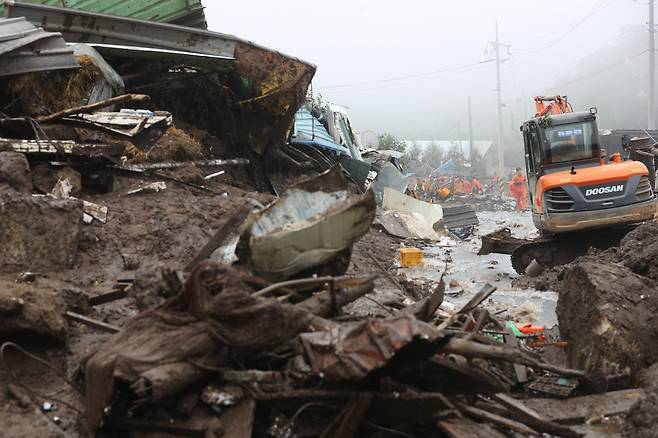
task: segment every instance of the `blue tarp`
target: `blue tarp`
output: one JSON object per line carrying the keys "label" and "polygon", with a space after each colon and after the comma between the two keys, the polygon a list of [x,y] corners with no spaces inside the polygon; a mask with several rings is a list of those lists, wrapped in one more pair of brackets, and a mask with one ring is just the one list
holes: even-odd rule
{"label": "blue tarp", "polygon": [[445,174],[454,172],[455,171],[457,166],[456,165],[453,160],[454,159],[450,159],[444,163],[433,171],[433,173]]}
{"label": "blue tarp", "polygon": [[290,142],[291,145],[300,144],[309,145],[329,149],[338,153],[350,156],[348,149],[341,145],[337,144],[325,128],[306,108],[303,107],[296,113],[294,125],[294,132]]}

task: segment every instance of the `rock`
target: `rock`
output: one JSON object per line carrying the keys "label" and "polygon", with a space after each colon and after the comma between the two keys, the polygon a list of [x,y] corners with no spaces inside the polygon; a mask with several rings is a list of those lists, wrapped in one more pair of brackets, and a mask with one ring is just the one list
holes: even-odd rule
{"label": "rock", "polygon": [[13,152],[0,152],[0,183],[8,184],[12,188],[20,192],[31,193],[33,189],[29,164],[24,154]]}
{"label": "rock", "polygon": [[627,372],[633,373],[658,360],[658,326],[655,315],[658,310],[658,289],[656,283],[650,279],[639,276],[626,267],[603,261],[598,257],[589,255],[577,260],[566,268],[565,276],[560,288],[557,312],[561,335],[566,342],[569,364],[572,368],[583,369],[591,376],[598,379]]}
{"label": "rock", "polygon": [[2,280],[0,284],[0,334],[4,336],[9,335],[33,336],[51,341],[62,341],[66,339],[68,326],[64,317],[67,307],[61,296],[51,289],[38,287],[33,284],[23,283],[15,283]]}
{"label": "rock", "polygon": [[459,286],[461,284],[455,279],[451,279],[449,283],[449,287],[451,288],[455,288]]}
{"label": "rock", "polygon": [[7,272],[37,271],[44,272],[72,267],[77,259],[78,245],[82,216],[82,201],[65,199],[54,199],[47,197],[36,198],[7,188],[0,188],[0,271]]}
{"label": "rock", "polygon": [[72,168],[70,167],[53,167],[46,163],[32,166],[32,182],[34,189],[41,193],[46,194],[52,191],[59,179],[66,178],[71,185],[71,189],[70,196],[79,197],[81,192],[81,174]]}

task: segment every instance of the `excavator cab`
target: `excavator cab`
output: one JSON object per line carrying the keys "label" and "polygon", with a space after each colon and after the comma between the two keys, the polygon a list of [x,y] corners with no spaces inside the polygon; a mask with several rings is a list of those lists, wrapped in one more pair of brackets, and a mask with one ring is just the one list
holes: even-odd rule
{"label": "excavator cab", "polygon": [[565,97],[556,96],[549,98],[539,97],[535,99],[538,111],[536,115],[521,126],[524,142],[527,177],[535,226],[544,233],[563,233],[651,220],[656,212],[656,199],[648,180],[648,171],[645,165],[636,161],[604,163],[599,140],[595,109],[583,112],[573,112]]}
{"label": "excavator cab", "polygon": [[599,166],[601,158],[601,151],[595,113],[590,111],[580,113],[570,113],[557,116],[536,118],[524,123],[521,128],[523,134],[525,153],[525,161],[530,192],[532,203],[537,181],[541,176],[558,171],[569,170],[584,167]]}

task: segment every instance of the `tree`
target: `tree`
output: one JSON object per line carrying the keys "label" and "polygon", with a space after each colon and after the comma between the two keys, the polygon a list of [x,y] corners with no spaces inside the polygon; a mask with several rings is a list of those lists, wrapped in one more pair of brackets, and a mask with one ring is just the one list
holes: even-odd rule
{"label": "tree", "polygon": [[426,166],[422,161],[423,148],[416,142],[414,141],[408,149],[402,159],[403,164],[406,171],[413,173],[420,176],[429,173],[429,166]]}
{"label": "tree", "polygon": [[389,133],[379,134],[379,150],[393,150],[404,153],[407,151],[406,143],[393,135]]}
{"label": "tree", "polygon": [[423,162],[427,164],[431,171],[441,166],[441,164],[445,161],[446,157],[443,151],[437,144],[433,143],[433,144],[427,146],[423,154],[422,158]]}

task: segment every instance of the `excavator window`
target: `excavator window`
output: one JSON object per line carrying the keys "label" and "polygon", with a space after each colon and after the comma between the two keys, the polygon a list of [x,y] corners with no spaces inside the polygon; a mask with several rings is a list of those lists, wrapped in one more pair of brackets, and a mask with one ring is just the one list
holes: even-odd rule
{"label": "excavator window", "polygon": [[530,138],[531,154],[531,158],[533,161],[533,168],[537,171],[541,168],[542,158],[540,146],[540,138],[538,128],[535,123],[530,123]]}
{"label": "excavator window", "polygon": [[545,128],[545,139],[544,148],[546,156],[546,164],[553,164],[573,161],[597,158],[599,149],[598,139],[596,135],[596,125],[591,122],[581,122],[554,126]]}

